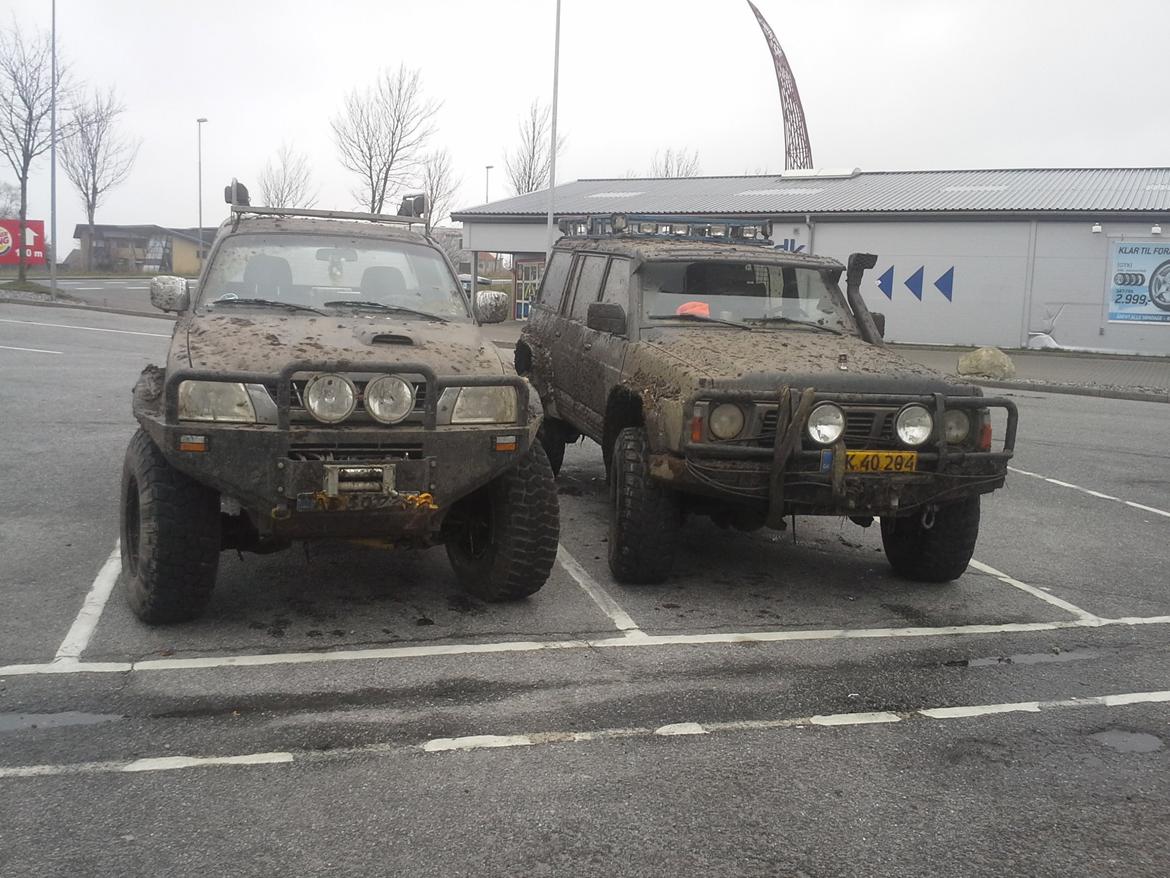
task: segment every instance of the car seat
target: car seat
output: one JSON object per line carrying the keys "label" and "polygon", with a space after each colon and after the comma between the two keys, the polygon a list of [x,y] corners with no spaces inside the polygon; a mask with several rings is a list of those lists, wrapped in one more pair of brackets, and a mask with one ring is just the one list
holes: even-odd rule
{"label": "car seat", "polygon": [[406,296],[407,292],[405,280],[400,269],[390,266],[372,266],[364,269],[360,283],[360,292],[364,298],[385,303],[389,303],[393,301],[402,301]]}
{"label": "car seat", "polygon": [[292,278],[290,264],[285,258],[264,254],[256,254],[249,259],[246,265],[243,278],[244,297],[269,298],[279,298],[281,291],[290,291],[292,286]]}

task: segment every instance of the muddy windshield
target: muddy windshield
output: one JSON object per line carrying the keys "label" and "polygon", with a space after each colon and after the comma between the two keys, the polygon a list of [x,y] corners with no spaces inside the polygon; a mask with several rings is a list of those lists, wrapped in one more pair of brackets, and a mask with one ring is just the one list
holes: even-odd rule
{"label": "muddy windshield", "polygon": [[469,320],[468,309],[456,280],[441,255],[430,248],[408,242],[334,236],[272,233],[235,235],[225,240],[216,252],[200,290],[198,310],[210,312],[266,307],[325,313],[381,312],[408,317],[433,317],[445,320]]}
{"label": "muddy windshield", "polygon": [[842,332],[855,333],[855,325],[839,290],[820,270],[762,263],[700,261],[648,262],[639,270],[643,319],[652,324],[686,320],[719,324],[731,322],[757,326],[802,324]]}

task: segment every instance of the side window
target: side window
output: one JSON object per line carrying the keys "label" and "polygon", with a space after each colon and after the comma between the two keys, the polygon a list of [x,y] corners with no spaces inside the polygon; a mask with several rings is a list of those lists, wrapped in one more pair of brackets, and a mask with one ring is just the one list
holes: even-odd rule
{"label": "side window", "polygon": [[582,263],[577,273],[577,279],[571,313],[571,317],[583,323],[586,318],[589,305],[597,302],[601,290],[606,268],[608,257],[599,255],[588,255],[583,257]]}
{"label": "side window", "polygon": [[616,257],[612,259],[600,301],[620,305],[628,311],[629,306],[628,295],[630,272],[630,260]]}
{"label": "side window", "polygon": [[571,263],[572,254],[562,251],[553,252],[552,257],[545,271],[538,295],[538,301],[545,305],[554,311],[558,311],[562,298]]}

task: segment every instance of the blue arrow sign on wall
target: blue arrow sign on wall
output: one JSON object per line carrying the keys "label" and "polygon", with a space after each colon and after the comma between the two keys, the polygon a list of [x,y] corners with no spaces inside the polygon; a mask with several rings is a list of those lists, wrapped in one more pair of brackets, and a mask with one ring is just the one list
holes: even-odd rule
{"label": "blue arrow sign on wall", "polygon": [[894,266],[890,266],[877,280],[877,286],[887,298],[892,300],[894,273]]}
{"label": "blue arrow sign on wall", "polygon": [[904,281],[905,285],[917,299],[922,300],[922,289],[924,274],[924,266],[922,266]]}
{"label": "blue arrow sign on wall", "polygon": [[934,282],[935,287],[946,297],[948,301],[952,301],[954,272],[954,267],[952,266]]}

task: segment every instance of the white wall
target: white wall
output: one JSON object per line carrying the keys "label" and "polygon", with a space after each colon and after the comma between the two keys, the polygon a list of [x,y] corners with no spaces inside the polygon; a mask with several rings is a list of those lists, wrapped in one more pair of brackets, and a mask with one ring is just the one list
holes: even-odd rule
{"label": "white wall", "polygon": [[[886,313],[886,337],[891,341],[938,344],[989,344],[1015,348],[1023,343],[1024,290],[1026,286],[1031,226],[1030,222],[946,222],[942,221],[888,222],[819,222],[814,224],[812,235],[814,252],[845,261],[850,253],[860,251],[878,254],[877,266],[867,273],[862,294],[871,310]],[[945,273],[953,268],[953,282],[950,301],[936,285]],[[922,268],[921,299],[912,292],[906,281]],[[878,282],[893,267],[889,297],[879,288]]]}
{"label": "white wall", "polygon": [[1166,243],[1164,237],[1150,236],[1150,223],[1102,223],[1102,233],[1092,233],[1092,223],[1038,222],[1028,329],[1045,332],[1056,321],[1051,333],[1059,343],[1069,346],[1123,352],[1170,354],[1170,324],[1146,323],[1121,324],[1107,322],[1107,299],[1111,280],[1109,258],[1111,243],[1117,240]]}

